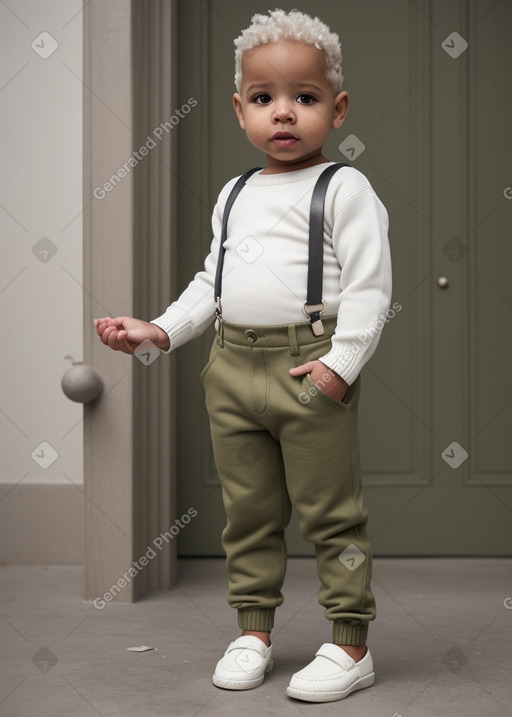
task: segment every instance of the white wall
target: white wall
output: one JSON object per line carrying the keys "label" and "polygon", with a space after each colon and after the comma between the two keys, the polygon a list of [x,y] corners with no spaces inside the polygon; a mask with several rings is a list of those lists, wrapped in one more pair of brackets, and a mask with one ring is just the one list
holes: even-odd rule
{"label": "white wall", "polygon": [[[2,329],[0,416],[0,484],[82,484],[82,406],[71,402],[62,393],[59,381],[71,362],[64,359],[68,353],[76,360],[82,360],[82,81],[82,0],[6,0],[0,4],[0,229],[2,252],[0,264],[0,320]],[[45,60],[30,46],[43,32],[49,33],[59,45]],[[48,443],[59,457],[47,467],[52,451],[44,447],[36,451],[38,463],[31,456],[42,442]],[[44,37],[36,42],[38,52],[48,51],[50,38]],[[3,501],[8,502],[4,489],[0,494]]]}

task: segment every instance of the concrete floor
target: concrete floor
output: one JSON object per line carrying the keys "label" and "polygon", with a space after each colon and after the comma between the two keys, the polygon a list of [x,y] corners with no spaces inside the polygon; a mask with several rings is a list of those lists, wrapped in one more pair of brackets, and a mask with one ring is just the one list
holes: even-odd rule
{"label": "concrete floor", "polygon": [[[242,692],[222,691],[211,684],[211,673],[230,640],[239,635],[234,612],[226,603],[224,565],[221,559],[181,560],[178,587],[155,593],[134,604],[109,604],[100,612],[82,598],[83,570],[77,566],[0,566],[0,716],[5,717],[146,717],[175,716],[192,717],[323,716],[394,717],[487,717],[512,715],[512,559],[376,559],[373,586],[378,604],[378,618],[371,626],[369,640],[376,671],[375,686],[352,695],[340,703],[311,704],[290,699],[284,693],[291,674],[308,663],[321,643],[330,640],[330,628],[316,599],[317,578],[313,559],[290,559],[285,588],[285,604],[279,609],[273,634],[275,667],[258,689]],[[126,648],[145,644],[158,649],[136,654]]]}

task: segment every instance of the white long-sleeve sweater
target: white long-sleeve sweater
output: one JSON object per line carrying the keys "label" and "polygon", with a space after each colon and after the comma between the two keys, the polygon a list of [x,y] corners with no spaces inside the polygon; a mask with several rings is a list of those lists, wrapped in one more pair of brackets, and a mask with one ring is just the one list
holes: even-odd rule
{"label": "white long-sleeve sweater", "polygon": [[[258,172],[251,176],[233,204],[229,219],[222,282],[222,312],[224,320],[249,327],[295,323],[308,321],[303,311],[307,290],[309,215],[312,191],[319,174],[332,163],[328,162],[305,169],[268,175]],[[326,305],[324,316],[338,315],[330,350],[319,359],[351,384],[376,349],[390,304],[392,282],[387,213],[365,176],[353,167],[342,167],[331,179],[325,199],[323,295]],[[221,191],[212,216],[213,239],[204,269],[197,274],[181,295],[154,323],[166,331],[170,339],[170,351],[202,333],[213,320],[215,311],[214,287],[224,205],[237,177],[228,182]]]}

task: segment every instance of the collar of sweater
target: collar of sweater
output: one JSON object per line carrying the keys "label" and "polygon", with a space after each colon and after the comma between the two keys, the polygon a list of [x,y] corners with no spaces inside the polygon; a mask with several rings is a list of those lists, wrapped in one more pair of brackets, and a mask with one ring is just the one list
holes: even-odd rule
{"label": "collar of sweater", "polygon": [[287,184],[300,181],[318,176],[324,169],[334,162],[326,162],[303,169],[286,172],[282,172],[273,174],[262,174],[261,171],[254,174],[247,180],[246,184],[256,186],[270,186],[282,184]]}

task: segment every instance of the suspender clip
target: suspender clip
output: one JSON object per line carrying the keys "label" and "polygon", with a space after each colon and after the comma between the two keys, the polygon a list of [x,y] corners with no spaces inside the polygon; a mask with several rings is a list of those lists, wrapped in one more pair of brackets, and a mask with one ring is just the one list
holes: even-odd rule
{"label": "suspender clip", "polygon": [[217,297],[217,307],[215,311],[215,315],[216,317],[214,326],[216,331],[219,332],[221,326],[222,318],[222,313],[221,296]]}
{"label": "suspender clip", "polygon": [[310,320],[313,333],[316,336],[320,336],[324,334],[324,328],[321,319],[321,314],[323,314],[326,308],[326,304],[324,300],[322,300],[321,304],[308,305],[306,301],[304,305],[303,310],[305,314]]}
{"label": "suspender clip", "polygon": [[217,299],[217,307],[215,311],[216,317],[214,326],[218,336],[219,344],[222,347],[224,347],[224,331],[222,315],[222,311],[221,300],[220,295]]}

